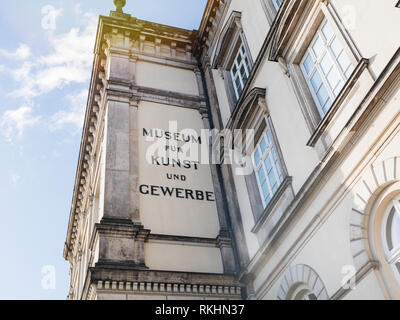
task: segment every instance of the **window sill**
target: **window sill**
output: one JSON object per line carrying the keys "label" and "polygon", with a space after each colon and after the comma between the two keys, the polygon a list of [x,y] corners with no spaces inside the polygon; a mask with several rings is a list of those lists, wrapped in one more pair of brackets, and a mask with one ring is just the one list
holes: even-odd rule
{"label": "window sill", "polygon": [[275,194],[256,222],[255,225],[251,231],[253,233],[258,234],[261,229],[268,223],[274,214],[278,209],[282,209],[283,212],[286,208],[281,208],[279,205],[279,200],[288,192],[294,197],[293,191],[291,187],[292,181],[292,177],[287,176],[284,180]]}
{"label": "window sill", "polygon": [[368,67],[369,61],[368,59],[362,58],[355,69],[345,85],[339,94],[336,98],[332,106],[329,110],[316,129],[307,143],[307,146],[314,147],[327,128],[349,94],[365,69]]}

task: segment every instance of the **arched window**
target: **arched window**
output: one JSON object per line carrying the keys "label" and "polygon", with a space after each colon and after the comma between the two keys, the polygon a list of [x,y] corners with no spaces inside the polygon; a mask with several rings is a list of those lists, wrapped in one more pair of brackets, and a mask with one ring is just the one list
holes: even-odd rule
{"label": "arched window", "polygon": [[306,265],[300,264],[288,268],[283,277],[281,283],[277,298],[280,300],[327,300],[329,299],[327,291],[324,284],[322,280],[316,272],[316,271]]}
{"label": "arched window", "polygon": [[288,300],[318,300],[317,296],[313,291],[307,284],[303,283],[299,283],[291,288],[286,298]]}
{"label": "arched window", "polygon": [[398,281],[400,282],[400,196],[398,196],[391,201],[390,201],[383,218],[382,229],[382,238],[385,251],[386,260],[389,265],[391,265]]}

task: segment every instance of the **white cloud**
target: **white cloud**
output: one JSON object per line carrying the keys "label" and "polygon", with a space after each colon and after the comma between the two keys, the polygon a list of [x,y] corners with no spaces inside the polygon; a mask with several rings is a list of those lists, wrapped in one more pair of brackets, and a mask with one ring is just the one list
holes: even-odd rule
{"label": "white cloud", "polygon": [[3,72],[5,69],[6,68],[2,65],[0,65],[0,72]]}
{"label": "white cloud", "polygon": [[35,125],[40,121],[40,117],[36,117],[32,116],[32,107],[28,106],[21,106],[19,109],[6,111],[0,118],[0,129],[3,134],[7,140],[12,141],[13,137],[21,138],[26,128],[31,127]]}
{"label": "white cloud", "polygon": [[21,87],[10,94],[15,97],[22,97],[29,99],[51,92],[55,89],[62,88],[67,85],[73,83],[84,83],[90,79],[93,56],[93,49],[97,27],[97,20],[95,16],[87,13],[81,19],[86,25],[82,28],[73,28],[67,33],[60,34],[48,33],[50,49],[50,53],[37,59],[31,61],[27,61],[18,69],[12,71],[12,75],[16,81],[20,82]]}
{"label": "white cloud", "polygon": [[20,60],[24,60],[28,59],[31,55],[31,50],[29,46],[25,44],[20,44],[18,48],[17,48],[15,52],[10,52],[6,50],[2,49],[0,49],[0,55],[1,55],[7,58]]}
{"label": "white cloud", "polygon": [[71,127],[74,129],[74,133],[80,132],[82,128],[84,119],[88,94],[88,90],[83,90],[75,94],[67,96],[70,103],[70,105],[67,111],[60,111],[53,115],[50,122],[49,127],[52,131],[63,129],[67,127]]}

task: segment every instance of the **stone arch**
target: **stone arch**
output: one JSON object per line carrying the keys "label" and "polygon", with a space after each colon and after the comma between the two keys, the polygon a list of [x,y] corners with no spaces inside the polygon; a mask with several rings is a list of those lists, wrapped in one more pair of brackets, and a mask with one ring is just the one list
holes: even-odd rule
{"label": "stone arch", "polygon": [[380,192],[387,186],[400,180],[400,157],[394,157],[385,160],[375,165],[371,165],[362,176],[354,190],[355,197],[350,218],[350,245],[355,268],[359,271],[369,263],[374,263],[374,260],[370,253],[370,249],[368,239],[368,228],[370,217],[370,209]]}
{"label": "stone arch", "polygon": [[281,283],[278,295],[278,300],[286,300],[291,291],[295,286],[303,284],[307,286],[316,296],[318,300],[328,300],[328,296],[327,291],[324,284],[322,280],[316,272],[309,265],[300,264],[295,266],[288,268],[283,277]]}

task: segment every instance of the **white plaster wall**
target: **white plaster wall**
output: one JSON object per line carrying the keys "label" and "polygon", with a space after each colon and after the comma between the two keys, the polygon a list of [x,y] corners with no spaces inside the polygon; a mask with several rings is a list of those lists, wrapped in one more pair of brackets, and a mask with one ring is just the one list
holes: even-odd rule
{"label": "white plaster wall", "polygon": [[238,200],[241,214],[242,218],[243,228],[245,232],[246,242],[249,254],[251,260],[257,252],[260,246],[257,238],[255,234],[251,231],[255,225],[255,221],[251,206],[248,197],[244,197],[248,192],[246,183],[244,177],[242,176],[233,175],[235,183],[236,190],[238,195]]}
{"label": "white plaster wall", "polygon": [[361,1],[357,0],[331,0],[332,4],[340,16],[342,16],[344,21],[349,21],[347,30],[357,47],[363,57],[370,59],[370,70],[378,77],[388,62],[400,45],[400,38],[395,36],[396,30],[400,30],[400,9],[395,7],[397,1],[393,0],[365,0]]}
{"label": "white plaster wall", "polygon": [[379,284],[375,272],[371,272],[352,290],[342,299],[345,300],[384,300],[385,298],[382,292],[379,288]]}

